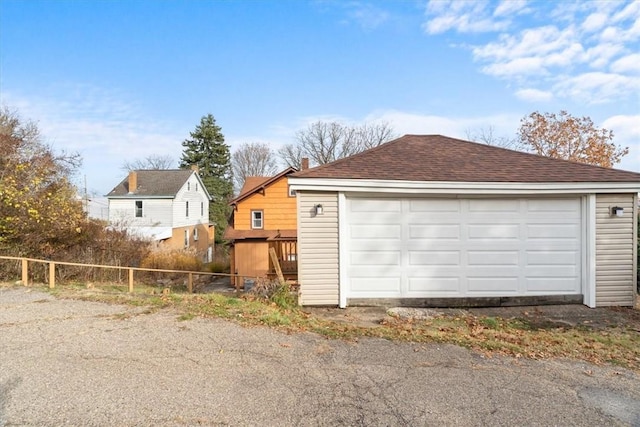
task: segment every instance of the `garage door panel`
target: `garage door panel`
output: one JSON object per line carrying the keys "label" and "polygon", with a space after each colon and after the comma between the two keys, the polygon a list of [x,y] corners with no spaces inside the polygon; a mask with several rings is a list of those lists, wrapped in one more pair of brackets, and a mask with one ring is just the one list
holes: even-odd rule
{"label": "garage door panel", "polygon": [[408,279],[408,293],[421,293],[419,294],[427,293],[437,295],[441,293],[454,294],[459,294],[461,287],[461,279],[458,277],[427,277],[413,276]]}
{"label": "garage door panel", "polygon": [[579,236],[579,226],[575,224],[550,224],[531,224],[527,225],[527,237],[530,239],[564,239],[577,240],[576,236]]}
{"label": "garage door panel", "polygon": [[526,251],[526,263],[531,266],[536,265],[576,265],[579,261],[579,251],[567,251],[549,250],[547,251]]}
{"label": "garage door panel", "polygon": [[505,251],[479,250],[467,250],[467,263],[472,266],[477,265],[483,265],[487,266],[496,265],[509,265],[518,266],[519,262],[519,250]]}
{"label": "garage door panel", "polygon": [[495,265],[491,266],[467,266],[465,272],[466,277],[476,277],[493,278],[516,277],[520,276],[520,269],[517,265],[513,266],[502,266]]}
{"label": "garage door panel", "polygon": [[469,212],[476,213],[489,213],[493,214],[518,213],[520,210],[520,200],[516,199],[506,200],[498,200],[472,199],[468,201]]}
{"label": "garage door panel", "polygon": [[504,240],[502,239],[520,240],[520,224],[468,224],[468,237],[470,240],[479,239],[497,239]]}
{"label": "garage door panel", "polygon": [[435,239],[458,240],[460,239],[460,225],[456,224],[432,224],[428,225],[409,225],[409,239]]}
{"label": "garage door panel", "polygon": [[353,225],[350,229],[350,235],[352,239],[382,240],[393,239],[401,239],[401,225],[385,225],[369,224],[367,225]]}
{"label": "garage door panel", "polygon": [[347,296],[370,297],[392,296],[411,297],[516,296],[553,294],[579,294],[581,289],[582,235],[582,205],[580,198],[564,199],[415,199],[356,199],[347,196],[347,291]]}
{"label": "garage door panel", "polygon": [[408,205],[409,207],[408,212],[433,213],[459,213],[461,209],[461,206],[458,199],[447,200],[441,199],[435,204],[432,200],[414,199],[410,199]]}
{"label": "garage door panel", "polygon": [[579,285],[577,288],[575,278],[525,278],[526,290],[528,293],[549,294],[558,294],[579,293]]}
{"label": "garage door panel", "polygon": [[527,212],[539,215],[545,213],[554,215],[556,217],[566,217],[568,215],[575,219],[579,219],[581,212],[580,199],[530,199],[525,200]]}
{"label": "garage door panel", "polygon": [[390,278],[372,277],[374,278],[356,278],[351,281],[351,291],[354,293],[365,293],[368,297],[371,294],[380,294],[379,297],[388,296],[395,296],[400,295],[400,277]]}
{"label": "garage door panel", "polygon": [[351,204],[350,211],[354,213],[362,212],[368,215],[375,211],[377,213],[390,212],[400,213],[402,209],[402,201],[397,199],[387,199],[383,200],[375,199],[353,198],[350,202]]}
{"label": "garage door panel", "polygon": [[428,265],[441,265],[456,266],[460,264],[461,256],[461,251],[430,250],[428,251],[410,251],[408,252],[409,256],[409,265],[413,266]]}
{"label": "garage door panel", "polygon": [[577,277],[578,271],[575,265],[536,265],[534,266],[526,266],[524,272],[526,277],[531,277],[554,278],[560,277],[564,278],[568,277],[573,278]]}
{"label": "garage door panel", "polygon": [[518,293],[519,277],[517,275],[509,277],[490,278],[484,277],[467,277],[467,292],[471,294],[473,293],[478,294],[491,294],[495,295],[496,292],[513,294]]}
{"label": "garage door panel", "polygon": [[352,251],[351,253],[350,262],[352,266],[358,266],[375,264],[374,265],[396,266],[400,265],[400,261],[401,255],[400,251]]}

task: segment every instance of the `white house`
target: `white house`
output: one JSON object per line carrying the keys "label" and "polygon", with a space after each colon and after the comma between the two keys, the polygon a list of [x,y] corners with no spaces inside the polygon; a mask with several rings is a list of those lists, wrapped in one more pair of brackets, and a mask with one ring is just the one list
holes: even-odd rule
{"label": "white house", "polygon": [[288,182],[297,195],[298,219],[298,276],[300,284],[300,302],[304,305],[346,305],[386,303],[410,305],[452,305],[484,302],[489,304],[555,302],[581,302],[590,307],[613,305],[632,306],[637,295],[637,223],[640,174],[544,157],[437,135],[407,135],[357,155],[291,175]]}
{"label": "white house", "polygon": [[109,221],[112,226],[124,227],[132,234],[153,239],[173,248],[194,248],[207,261],[211,261],[213,240],[213,226],[209,222],[209,203],[211,198],[196,170],[134,170],[106,195],[109,205]]}

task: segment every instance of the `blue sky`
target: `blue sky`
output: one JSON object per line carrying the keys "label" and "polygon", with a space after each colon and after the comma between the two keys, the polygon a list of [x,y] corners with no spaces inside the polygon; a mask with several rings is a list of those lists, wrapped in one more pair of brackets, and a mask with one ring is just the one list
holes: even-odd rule
{"label": "blue sky", "polygon": [[213,113],[233,151],[241,142],[269,142],[275,149],[292,141],[296,131],[317,120],[340,120],[351,124],[381,120],[388,121],[397,133],[440,134],[464,138],[472,131],[492,127],[498,136],[515,137],[521,118],[534,111],[549,112],[569,111],[574,116],[590,116],[597,126],[613,130],[616,143],[630,147],[630,154],[616,167],[640,172],[640,2],[498,1],[139,1],[52,1],[0,0],[0,102],[39,124],[46,141],[59,150],[78,151],[85,161],[77,180],[82,186],[85,176],[90,194],[105,194],[123,178],[122,163],[151,155],[169,155],[178,160],[182,152],[181,144],[205,114]]}

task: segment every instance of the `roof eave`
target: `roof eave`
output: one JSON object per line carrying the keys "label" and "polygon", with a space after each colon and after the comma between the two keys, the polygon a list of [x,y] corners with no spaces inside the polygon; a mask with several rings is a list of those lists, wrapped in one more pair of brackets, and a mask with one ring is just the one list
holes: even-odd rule
{"label": "roof eave", "polygon": [[640,182],[495,182],[458,182],[436,181],[417,181],[353,179],[311,178],[296,178],[290,177],[289,182],[293,190],[300,191],[330,191],[353,192],[421,194],[427,193],[434,194],[573,194],[600,193],[610,193],[621,192],[625,193],[640,192]]}

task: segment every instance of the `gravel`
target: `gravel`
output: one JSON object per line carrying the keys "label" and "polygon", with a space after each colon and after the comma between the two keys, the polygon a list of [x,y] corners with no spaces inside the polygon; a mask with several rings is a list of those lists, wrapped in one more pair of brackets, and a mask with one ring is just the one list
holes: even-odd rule
{"label": "gravel", "polygon": [[288,335],[264,327],[244,327],[222,320],[197,318],[181,322],[173,311],[150,312],[143,308],[59,299],[27,288],[0,288],[0,426],[207,426],[230,425],[246,426],[321,425],[411,426],[418,425],[640,425],[640,377],[631,371],[568,361],[537,361],[509,358],[488,358],[452,345],[396,343],[378,339],[363,339],[356,342],[337,341],[306,333]]}

